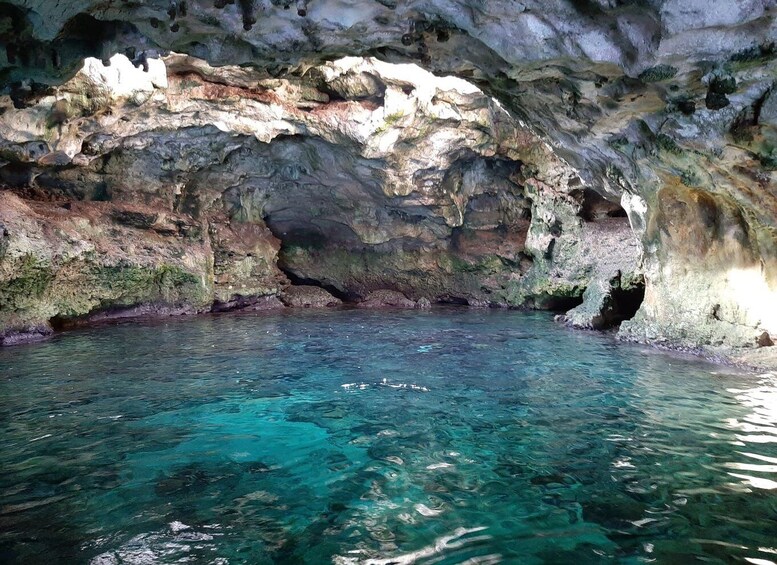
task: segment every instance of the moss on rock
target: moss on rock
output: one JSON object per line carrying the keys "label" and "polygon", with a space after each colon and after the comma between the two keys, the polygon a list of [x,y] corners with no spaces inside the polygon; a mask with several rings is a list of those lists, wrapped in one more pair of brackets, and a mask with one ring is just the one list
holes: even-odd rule
{"label": "moss on rock", "polygon": [[643,82],[648,83],[661,82],[673,78],[678,73],[678,69],[673,66],[665,64],[661,64],[651,67],[640,73],[638,78]]}

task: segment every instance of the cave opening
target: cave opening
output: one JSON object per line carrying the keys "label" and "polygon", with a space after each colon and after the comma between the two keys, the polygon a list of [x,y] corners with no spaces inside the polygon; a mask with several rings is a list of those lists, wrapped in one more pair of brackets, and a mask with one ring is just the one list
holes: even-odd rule
{"label": "cave opening", "polygon": [[455,296],[448,295],[444,296],[440,296],[437,301],[440,304],[454,306],[466,306],[470,305],[469,299],[459,296]]}
{"label": "cave opening", "polygon": [[318,287],[323,289],[346,304],[357,302],[360,297],[358,294],[341,289],[320,279],[301,276],[289,267],[285,258],[284,248],[282,247],[279,253],[278,263],[278,267],[290,281],[291,285],[296,286],[309,286]]}
{"label": "cave opening", "polygon": [[529,307],[548,311],[556,313],[561,313],[566,312],[583,304],[583,297],[582,292],[578,294],[564,296],[551,294],[538,297],[532,300],[528,304]]}
{"label": "cave opening", "polygon": [[68,317],[63,315],[57,314],[49,319],[48,323],[53,330],[57,332],[72,328],[74,324],[73,320]]}
{"label": "cave opening", "polygon": [[[3,169],[3,179],[85,202],[72,212],[94,217],[89,190],[73,191],[71,187],[99,187],[105,204],[98,213],[112,218],[142,215],[143,225],[121,224],[121,230],[134,230],[147,249],[157,249],[143,238],[184,236],[173,266],[206,281],[207,273],[191,273],[191,258],[180,262],[205,235],[198,223],[205,222],[214,265],[211,310],[239,308],[260,297],[284,292],[284,285],[317,287],[346,303],[362,302],[372,293],[396,292],[413,302],[567,311],[580,305],[587,281],[579,273],[593,272],[603,253],[620,254],[617,242],[631,234],[623,208],[591,187],[534,132],[490,94],[462,78],[434,75],[418,66],[354,57],[326,62],[303,73],[266,79],[260,72],[235,67],[211,67],[204,61],[176,54],[146,61],[153,72],[141,69],[123,55],[111,56],[109,68],[100,60],[89,60],[73,86],[62,85],[56,101],[40,100],[34,110],[43,115],[47,107],[68,122],[31,153],[29,143],[4,150],[12,159]],[[111,119],[81,107],[83,87],[98,94]],[[69,114],[78,115],[82,153],[71,156],[74,140],[57,138],[74,131]],[[157,108],[166,117],[170,103],[197,109],[146,124]],[[638,301],[625,295],[618,299],[630,316]],[[59,328],[68,322],[55,315],[51,323]],[[186,276],[176,277],[175,284],[190,284]],[[132,266],[130,254],[120,260]]]}
{"label": "cave opening", "polygon": [[[773,562],[774,503],[777,420],[774,380],[777,320],[777,68],[775,0],[520,0],[0,0],[0,346],[81,327],[42,346],[0,349],[0,497],[2,562],[203,562],[376,564],[380,563]],[[758,374],[618,343],[622,340],[760,363]]]}
{"label": "cave opening", "polygon": [[618,288],[613,290],[612,297],[614,303],[615,317],[614,321],[612,325],[616,327],[620,325],[623,321],[631,320],[640,308],[644,300],[645,294],[645,286],[644,281],[635,284],[627,288]]}
{"label": "cave opening", "polygon": [[590,188],[584,188],[580,196],[581,204],[581,209],[580,216],[587,222],[594,222],[604,220],[611,218],[627,218],[627,213],[620,203],[604,197],[596,191]]}

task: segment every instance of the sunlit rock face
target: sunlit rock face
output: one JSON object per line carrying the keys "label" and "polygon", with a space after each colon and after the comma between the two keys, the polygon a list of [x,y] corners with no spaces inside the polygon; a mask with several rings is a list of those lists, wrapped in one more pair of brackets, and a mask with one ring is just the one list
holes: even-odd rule
{"label": "sunlit rock face", "polygon": [[[213,247],[217,230],[253,225],[251,237],[220,237],[222,253],[214,252],[213,298],[228,305],[238,293],[272,294],[287,282],[277,265],[295,282],[317,282],[349,298],[387,287],[413,298],[560,308],[584,296],[585,302],[566,315],[566,322],[582,327],[607,327],[628,316],[644,274],[645,300],[636,317],[621,327],[624,338],[671,344],[752,346],[763,332],[774,334],[777,194],[775,186],[777,31],[774,0],[731,0],[626,2],[604,1],[299,1],[53,2],[16,0],[0,4],[4,48],[0,52],[7,93],[1,137],[16,144],[32,142],[4,153],[3,179],[7,185],[33,187],[26,194],[144,204],[207,223],[207,242]],[[430,76],[377,62],[334,61],[343,56],[371,56],[393,63],[412,62],[439,75],[454,75],[471,83],[430,83]],[[168,58],[165,78],[157,56],[172,50],[194,56]],[[134,76],[132,92],[120,92],[117,76]],[[98,58],[69,83],[87,55]]]}
{"label": "sunlit rock face", "polygon": [[656,211],[646,227],[644,239],[650,252],[644,263],[648,284],[642,308],[635,319],[624,323],[620,334],[631,339],[689,345],[750,345],[764,332],[772,334],[777,323],[777,301],[775,297],[777,274],[773,231],[758,227],[730,197],[683,185],[668,179],[656,195]]}

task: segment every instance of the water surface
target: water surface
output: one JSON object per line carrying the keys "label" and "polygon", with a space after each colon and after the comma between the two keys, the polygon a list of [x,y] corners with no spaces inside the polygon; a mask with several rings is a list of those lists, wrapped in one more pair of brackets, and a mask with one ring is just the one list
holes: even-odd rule
{"label": "water surface", "polygon": [[442,312],[311,312],[199,318],[158,324],[106,326],[64,334],[46,343],[0,350],[0,563],[87,563],[96,564],[204,563],[223,564],[478,563],[768,563],[777,562],[777,383],[772,377],[736,374],[723,368],[617,343],[609,337],[560,329],[546,314],[453,310]]}

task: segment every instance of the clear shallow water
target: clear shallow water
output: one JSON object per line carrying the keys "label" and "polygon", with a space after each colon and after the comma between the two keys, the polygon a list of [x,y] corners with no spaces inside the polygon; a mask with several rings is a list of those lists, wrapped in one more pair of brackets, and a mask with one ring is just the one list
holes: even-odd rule
{"label": "clear shallow water", "polygon": [[612,342],[608,337],[563,330],[542,314],[455,310],[440,313],[310,312],[255,317],[223,316],[149,325],[102,327],[63,335],[47,343],[0,350],[0,563],[247,563],[617,563],[777,562],[777,379],[734,374],[725,369]]}

